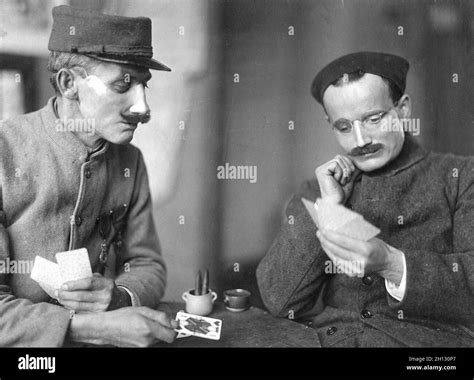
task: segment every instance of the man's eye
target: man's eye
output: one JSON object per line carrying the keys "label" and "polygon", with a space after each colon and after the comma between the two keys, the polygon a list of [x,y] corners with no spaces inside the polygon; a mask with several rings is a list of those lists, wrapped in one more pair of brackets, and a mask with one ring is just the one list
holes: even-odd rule
{"label": "man's eye", "polygon": [[130,88],[130,83],[121,82],[117,82],[114,86],[117,92],[122,93],[123,93],[129,90]]}
{"label": "man's eye", "polygon": [[384,114],[378,114],[368,117],[367,120],[368,122],[373,124],[377,123],[382,119],[383,115]]}
{"label": "man's eye", "polygon": [[337,121],[334,126],[337,130],[343,133],[347,133],[351,131],[352,129],[352,127],[350,123],[346,121]]}

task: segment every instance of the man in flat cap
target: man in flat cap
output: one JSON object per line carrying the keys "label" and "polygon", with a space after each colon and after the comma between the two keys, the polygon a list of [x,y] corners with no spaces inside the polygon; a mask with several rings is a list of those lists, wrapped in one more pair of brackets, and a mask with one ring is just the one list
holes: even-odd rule
{"label": "man in flat cap", "polygon": [[159,341],[172,342],[175,337],[176,322],[163,313],[155,310],[164,292],[166,281],[166,271],[153,221],[147,173],[142,155],[138,149],[129,144],[139,123],[150,121],[150,109],[146,101],[145,88],[151,77],[150,69],[170,71],[167,67],[152,58],[151,19],[114,16],[63,6],[53,8],[53,27],[49,43],[50,56],[48,67],[56,94],[42,110],[1,122],[0,132],[0,263],[32,261],[37,255],[55,263],[55,253],[83,248],[88,250],[93,276],[65,284],[50,297],[27,273],[0,272],[0,346],[57,346],[86,343],[125,346],[147,346]]}
{"label": "man in flat cap", "polygon": [[[339,144],[344,152],[316,169],[316,179],[305,182],[286,207],[286,220],[281,231],[257,269],[257,279],[264,303],[274,315],[307,321],[317,332],[323,346],[367,347],[374,346],[474,346],[474,338],[474,169],[474,158],[425,152],[409,133],[410,99],[404,91],[409,62],[395,55],[372,52],[360,52],[344,56],[330,63],[318,73],[311,88],[313,96],[322,105]],[[317,230],[302,202],[302,197],[314,201],[318,198],[349,207],[381,230],[378,236],[367,241],[325,229]]]}

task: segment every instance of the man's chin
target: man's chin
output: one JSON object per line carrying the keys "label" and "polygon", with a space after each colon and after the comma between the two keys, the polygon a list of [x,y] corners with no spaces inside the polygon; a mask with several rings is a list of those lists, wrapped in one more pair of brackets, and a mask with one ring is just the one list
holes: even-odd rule
{"label": "man's chin", "polygon": [[121,132],[121,133],[114,136],[112,136],[108,139],[107,140],[112,143],[115,144],[119,145],[123,145],[127,144],[131,142],[134,136],[134,131],[132,130],[126,130]]}
{"label": "man's chin", "polygon": [[354,162],[354,163],[357,168],[363,172],[371,172],[379,169],[383,167],[387,164],[387,161],[385,157],[380,157],[368,158],[358,157],[352,161]]}

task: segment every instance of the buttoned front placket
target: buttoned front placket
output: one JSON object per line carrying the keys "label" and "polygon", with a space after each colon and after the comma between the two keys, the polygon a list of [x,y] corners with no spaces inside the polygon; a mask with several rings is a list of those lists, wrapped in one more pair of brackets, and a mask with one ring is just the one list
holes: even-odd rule
{"label": "buttoned front placket", "polygon": [[[107,148],[107,142],[102,148],[88,156],[79,158],[82,162],[80,170],[80,181],[78,194],[73,213],[70,219],[71,228],[70,233],[69,250],[80,248],[77,244],[81,245],[88,232],[91,232],[94,226],[97,215],[100,211],[100,205],[105,194],[107,185],[106,182],[107,174],[106,163],[103,154]],[[83,232],[79,230],[82,225]]]}

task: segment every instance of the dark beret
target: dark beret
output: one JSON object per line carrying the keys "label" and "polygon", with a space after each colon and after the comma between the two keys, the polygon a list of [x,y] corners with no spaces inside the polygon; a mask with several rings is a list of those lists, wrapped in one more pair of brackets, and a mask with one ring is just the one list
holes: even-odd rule
{"label": "dark beret", "polygon": [[343,56],[333,61],[327,65],[318,73],[313,81],[311,88],[311,93],[318,102],[322,104],[323,94],[329,86],[344,75],[360,71],[377,75],[387,79],[391,81],[404,93],[406,85],[406,77],[409,67],[408,61],[401,57],[390,54],[374,52],[358,52]]}
{"label": "dark beret", "polygon": [[135,65],[157,70],[172,71],[169,67],[153,59],[153,51],[151,43],[151,19],[144,17],[128,17],[107,15],[99,12],[62,5],[53,8],[52,12],[53,18],[53,25],[49,41],[48,50],[53,51],[83,54],[104,61]]}

